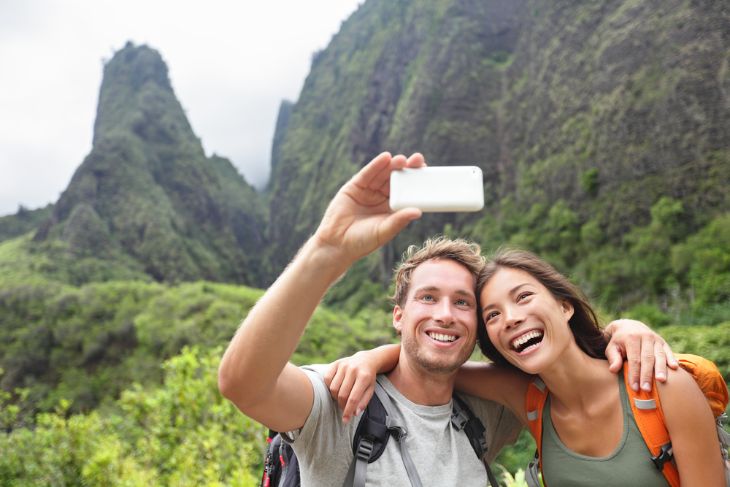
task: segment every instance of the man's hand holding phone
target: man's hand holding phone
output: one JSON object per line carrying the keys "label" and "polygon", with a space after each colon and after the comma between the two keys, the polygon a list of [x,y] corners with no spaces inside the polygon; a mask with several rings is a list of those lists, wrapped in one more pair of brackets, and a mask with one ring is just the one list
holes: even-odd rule
{"label": "man's hand holding phone", "polygon": [[389,241],[411,221],[421,216],[421,211],[414,207],[407,207],[392,212],[388,204],[390,192],[390,176],[392,172],[408,168],[413,169],[425,166],[425,160],[421,154],[416,153],[407,158],[403,155],[392,156],[388,151],[377,156],[348,181],[338,192],[330,203],[316,232],[314,238],[318,244],[329,248],[336,253],[331,256],[342,264],[348,267],[356,260],[370,253]]}

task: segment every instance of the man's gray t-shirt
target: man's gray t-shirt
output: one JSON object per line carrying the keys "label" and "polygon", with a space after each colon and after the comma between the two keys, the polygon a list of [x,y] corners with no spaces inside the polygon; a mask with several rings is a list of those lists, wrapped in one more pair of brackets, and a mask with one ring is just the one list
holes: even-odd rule
{"label": "man's gray t-shirt", "polygon": [[[437,406],[426,406],[415,404],[402,395],[384,375],[377,378],[394,404],[394,423],[405,427],[408,433],[404,441],[424,486],[487,486],[485,468],[474,452],[465,433],[454,429],[451,425],[452,404]],[[346,425],[342,423],[340,408],[330,395],[321,375],[313,370],[304,369],[313,384],[314,401],[311,413],[301,429],[291,434],[293,448],[300,463],[302,486],[341,486],[353,459],[352,441],[361,416],[355,417]],[[493,459],[504,445],[514,442],[522,426],[511,412],[499,404],[462,394],[461,396],[485,426],[489,461]],[[411,486],[396,441],[391,437],[382,456],[367,467],[367,486]]]}

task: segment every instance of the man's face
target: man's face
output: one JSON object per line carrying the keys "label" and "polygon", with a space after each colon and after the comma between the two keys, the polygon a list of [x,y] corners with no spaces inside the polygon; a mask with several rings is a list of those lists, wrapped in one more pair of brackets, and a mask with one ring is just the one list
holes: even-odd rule
{"label": "man's face", "polygon": [[470,357],[476,341],[477,311],[475,288],[475,278],[464,266],[450,259],[432,259],[421,264],[413,270],[409,289],[403,307],[395,306],[393,313],[394,326],[402,336],[402,346],[407,359],[411,364],[432,373],[453,373]]}

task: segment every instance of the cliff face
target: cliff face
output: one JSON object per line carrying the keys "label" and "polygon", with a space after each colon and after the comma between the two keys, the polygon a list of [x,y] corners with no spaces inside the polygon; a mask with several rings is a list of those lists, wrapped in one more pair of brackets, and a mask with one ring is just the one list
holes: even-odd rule
{"label": "cliff face", "polygon": [[215,156],[207,158],[171,88],[166,66],[157,52],[147,47],[128,44],[106,64],[100,93],[92,149],[74,175],[71,182],[54,207],[53,216],[36,234],[35,241],[62,240],[74,256],[112,262],[122,260],[155,279],[169,281],[201,279],[237,281],[253,284],[262,284],[262,268],[258,255],[264,246],[265,211],[258,195],[237,172],[228,160]]}
{"label": "cliff face", "polygon": [[[300,97],[291,113],[287,130],[279,146],[279,158],[272,172],[270,237],[279,247],[277,267],[284,265],[315,226],[328,200],[345,180],[372,157],[383,150],[406,153],[423,151],[432,164],[447,165],[479,164],[488,176],[494,173],[500,151],[497,111],[493,108],[503,89],[501,73],[507,56],[516,46],[525,7],[524,1],[460,2],[392,2],[372,0],[362,5],[344,24],[327,49],[316,56]],[[414,231],[418,235],[431,233],[449,220],[459,224],[467,219],[463,216],[428,216]],[[410,232],[400,240],[411,241],[417,236]]]}
{"label": "cliff face", "polygon": [[542,251],[540,222],[563,214],[578,239],[581,227],[589,224],[593,241],[620,243],[630,227],[649,223],[651,207],[663,196],[681,200],[688,231],[695,231],[730,206],[726,189],[730,179],[730,15],[721,2],[656,1],[634,2],[453,0],[408,2],[368,0],[344,24],[329,46],[315,57],[301,96],[289,115],[286,133],[279,139],[270,187],[271,239],[278,244],[273,266],[280,269],[314,228],[329,198],[356,169],[382,150],[406,153],[421,150],[434,165],[475,164],[485,172],[486,210],[478,215],[429,215],[411,228],[383,253],[382,271],[373,277],[383,278],[404,245],[434,233],[455,231],[491,243],[515,240]]}
{"label": "cliff face", "polygon": [[508,154],[509,178],[515,181],[516,197],[525,207],[538,203],[547,205],[562,199],[585,220],[597,217],[607,237],[615,241],[634,224],[648,222],[650,208],[662,195],[682,200],[688,219],[700,225],[707,221],[707,216],[730,206],[725,188],[730,180],[730,80],[728,76],[730,17],[722,2],[552,2],[532,4],[512,62],[504,75],[508,88],[501,104],[504,114],[504,148]]}
{"label": "cliff face", "polygon": [[[607,2],[514,0],[434,0],[412,1],[368,0],[344,23],[327,48],[316,54],[298,102],[282,102],[272,148],[272,171],[266,194],[257,194],[223,157],[207,158],[171,88],[166,66],[155,50],[127,45],[105,66],[92,150],[35,236],[36,245],[70,259],[75,282],[123,276],[171,281],[206,279],[265,285],[273,280],[315,228],[328,202],[342,183],[381,150],[408,154],[420,150],[432,165],[478,165],[484,171],[486,209],[480,213],[426,215],[375,256],[363,262],[332,295],[344,300],[361,288],[354,282],[387,283],[391,268],[406,245],[437,233],[470,237],[489,248],[506,242],[528,247],[599,282],[607,270],[602,265],[624,255],[646,262],[649,255],[668,255],[670,247],[701,231],[708,235],[724,227],[730,201],[730,15],[722,2],[673,0]],[[627,284],[641,281],[627,269],[610,268],[616,297]],[[12,218],[13,236],[31,225]],[[666,260],[651,266],[659,274],[671,271]],[[691,252],[683,251],[681,262],[695,262]],[[677,263],[677,280],[685,273]]]}

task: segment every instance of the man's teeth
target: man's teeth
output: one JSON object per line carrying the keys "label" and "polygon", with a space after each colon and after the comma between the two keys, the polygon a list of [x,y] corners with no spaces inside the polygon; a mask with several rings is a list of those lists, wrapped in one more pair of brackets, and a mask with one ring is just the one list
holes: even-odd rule
{"label": "man's teeth", "polygon": [[456,336],[437,333],[432,332],[428,334],[431,338],[437,341],[444,342],[452,342],[456,340]]}
{"label": "man's teeth", "polygon": [[519,350],[529,341],[535,339],[542,339],[543,333],[537,330],[533,330],[522,335],[513,340],[511,344],[514,349]]}

